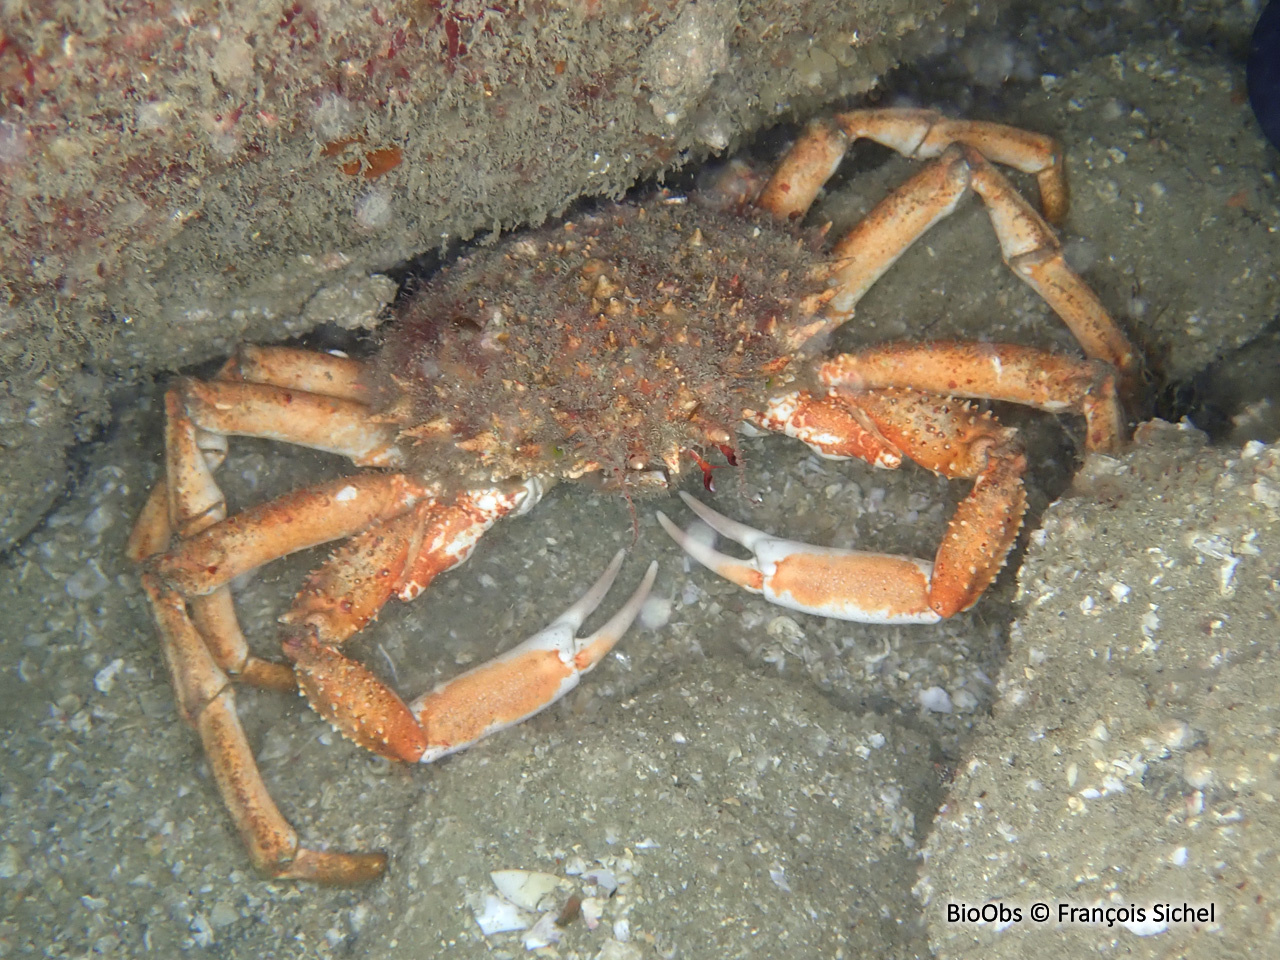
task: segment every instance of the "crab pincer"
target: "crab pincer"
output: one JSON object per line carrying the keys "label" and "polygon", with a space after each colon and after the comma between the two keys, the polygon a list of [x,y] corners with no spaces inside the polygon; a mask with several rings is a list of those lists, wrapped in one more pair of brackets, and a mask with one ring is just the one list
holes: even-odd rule
{"label": "crab pincer", "polygon": [[595,667],[622,637],[638,615],[656,577],[657,563],[652,563],[637,589],[615,615],[591,635],[579,638],[576,631],[607,595],[623,563],[624,551],[619,551],[604,573],[586,593],[545,628],[504,653],[438,686],[407,704],[362,665],[343,656],[334,648],[313,641],[293,642],[289,649],[301,688],[315,709],[348,738],[367,748],[397,760],[427,763],[468,747],[487,736],[519,723],[546,708],[576,687],[582,676]]}
{"label": "crab pincer", "polygon": [[659,511],[656,516],[663,528],[688,555],[722,577],[778,605],[802,612],[858,622],[889,624],[931,624],[942,619],[930,606],[930,587],[934,564],[930,561],[894,555],[824,547],[778,538],[722,515],[681,490],[680,497],[711,529],[751,550],[753,558],[745,561],[722,553],[686,532]]}
{"label": "crab pincer", "polygon": [[657,561],[651,563],[642,581],[626,602],[603,626],[585,638],[576,637],[577,630],[605,597],[621,567],[625,551],[619,550],[607,569],[587,593],[542,630],[491,660],[438,686],[409,704],[430,741],[419,762],[427,763],[467,747],[483,737],[519,723],[555,703],[577,686],[581,679],[603,659],[631,626],[648,596],[657,572]]}

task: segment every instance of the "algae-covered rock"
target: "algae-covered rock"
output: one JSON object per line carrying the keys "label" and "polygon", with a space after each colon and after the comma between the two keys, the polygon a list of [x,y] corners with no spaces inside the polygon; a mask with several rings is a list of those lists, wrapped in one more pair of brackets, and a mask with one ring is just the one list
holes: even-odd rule
{"label": "algae-covered rock", "polygon": [[108,383],[127,382],[215,357],[239,340],[276,341],[299,335],[325,319],[322,293],[473,235],[539,222],[582,195],[617,195],[642,178],[727,146],[763,123],[866,90],[908,51],[925,49],[971,13],[915,0],[813,0],[787,5],[731,0],[571,0],[541,4],[383,2],[375,5],[331,2],[99,3],[36,2],[6,13],[0,50],[0,348],[6,393],[0,400],[0,549],[31,527],[65,478],[63,454],[77,431],[101,423],[108,413]]}

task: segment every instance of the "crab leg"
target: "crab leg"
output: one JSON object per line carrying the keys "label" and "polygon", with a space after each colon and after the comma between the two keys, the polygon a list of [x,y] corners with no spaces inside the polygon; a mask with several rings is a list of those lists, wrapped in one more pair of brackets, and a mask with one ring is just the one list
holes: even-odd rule
{"label": "crab leg", "polygon": [[817,376],[826,385],[858,391],[897,387],[918,389],[939,395],[1012,402],[1054,413],[1071,412],[1086,418],[1088,450],[1108,452],[1119,449],[1126,425],[1116,392],[1114,367],[1096,360],[1081,361],[1033,348],[1013,345],[970,342],[891,343],[855,353],[836,356],[818,365]]}
{"label": "crab leg", "polygon": [[249,436],[280,441],[345,456],[359,466],[398,467],[403,459],[395,444],[397,432],[394,425],[373,421],[368,406],[358,402],[266,384],[229,381],[203,381],[185,378],[175,386],[186,413],[197,427],[215,434]]}
{"label": "crab leg", "polygon": [[841,460],[856,458],[885,469],[895,469],[901,465],[901,452],[882,436],[865,414],[839,394],[816,398],[805,390],[770,398],[763,411],[745,411],[744,420],[760,428],[783,433],[804,443],[824,459]]}
{"label": "crab leg", "polygon": [[829,120],[818,120],[809,124],[803,133],[788,150],[755,201],[757,206],[781,221],[799,220],[809,210],[825,182],[833,175],[847,151],[850,141],[847,135]]}
{"label": "crab leg", "polygon": [[365,365],[360,361],[343,356],[294,348],[241,345],[214,378],[221,381],[244,381],[363,403],[369,403],[369,391],[365,377]]}
{"label": "crab leg", "polygon": [[755,202],[779,220],[795,220],[807,213],[825,182],[833,175],[850,145],[858,139],[872,139],[911,159],[937,159],[953,143],[968,144],[989,160],[1037,176],[1045,219],[1060,224],[1069,206],[1064,160],[1059,144],[1052,137],[990,122],[948,119],[936,111],[906,108],[855,110],[811,123],[786,154]]}
{"label": "crab leg", "polygon": [[[152,491],[131,534],[126,550],[128,557],[138,563],[168,548],[174,526],[188,535],[220,521],[225,515],[225,504],[211,474],[223,461],[227,447],[225,438],[196,428],[190,421],[175,393],[166,395],[166,460],[174,485],[162,480]],[[191,599],[190,612],[217,665],[232,676],[249,683],[284,690],[295,689],[291,668],[252,655],[239,627],[229,590],[222,588],[205,597]]]}
{"label": "crab leg", "polygon": [[[364,404],[368,399],[363,363],[349,358],[286,347],[262,347],[242,345],[214,378],[220,381],[243,381]],[[126,555],[135,563],[164,550],[170,540],[168,483],[162,478],[152,489],[135,525],[126,548]],[[225,459],[226,437],[195,428],[186,412],[181,393],[166,395],[166,430],[191,430],[193,444],[203,450],[209,479]],[[250,431],[232,431],[292,441],[291,437],[275,423],[267,433],[254,434]],[[369,412],[347,408],[348,415],[363,413],[367,419]],[[385,433],[386,427],[375,425],[374,431],[379,437]]]}
{"label": "crab leg", "polygon": [[821,547],[774,537],[723,516],[680,490],[684,502],[715,531],[745,546],[754,556],[747,562],[721,553],[690,536],[660,511],[656,515],[665,532],[692,558],[731,582],[788,609],[839,619],[880,624],[936,623],[941,617],[929,606],[929,588],[933,565],[929,561],[884,554]]}
{"label": "crab leg", "polygon": [[[225,440],[193,425],[176,391],[167,395],[166,448],[168,517],[145,514],[139,526],[147,531],[132,541],[142,548],[165,545],[170,527],[186,537],[172,552],[151,558],[144,579],[182,714],[198,731],[222,797],[258,868],[271,876],[343,884],[371,880],[385,871],[385,854],[320,852],[299,847],[297,835],[270,799],[238,720],[228,673],[261,685],[294,689],[293,669],[252,656],[237,623],[229,589],[217,579],[219,551],[264,560],[262,547],[287,551],[308,538],[333,533],[333,521],[367,525],[368,510],[400,512],[422,491],[397,475],[353,478],[333,494],[334,503],[316,502],[318,490],[304,491],[291,500],[300,513],[263,510],[259,528],[246,528],[243,515],[226,521],[224,497],[211,476],[225,449]],[[200,574],[186,597],[165,578],[165,570]],[[270,524],[288,531],[272,538]],[[237,547],[259,547],[240,555]],[[321,506],[320,517],[305,515]],[[353,503],[364,510],[338,507]]]}
{"label": "crab leg", "polygon": [[188,598],[188,609],[193,624],[203,638],[210,654],[220,668],[237,681],[286,692],[296,691],[296,683],[292,669],[288,664],[266,660],[252,654],[238,622],[230,589],[224,586],[206,596]]}
{"label": "crab leg", "polygon": [[756,204],[780,220],[794,219],[806,212],[824,183],[834,172],[852,138],[871,137],[910,156],[938,158],[890,194],[832,248],[830,282],[837,295],[829,302],[827,322],[816,328],[810,324],[791,332],[792,347],[849,319],[857,302],[911,245],[940,220],[951,214],[970,189],[982,198],[1009,268],[1047,302],[1069,327],[1088,356],[1111,363],[1120,372],[1121,390],[1125,397],[1136,397],[1140,373],[1138,355],[1093,291],[1067,265],[1052,229],[995,168],[991,160],[1037,174],[1048,219],[1057,221],[1066,213],[1067,191],[1060,149],[1052,139],[996,124],[945,120],[931,111],[880,110],[852,112],[812,124],[784,158]]}
{"label": "crab leg", "polygon": [[183,598],[150,573],[142,577],[157,624],[163,652],[177,695],[181,714],[198,730],[219,790],[256,867],[269,876],[347,885],[373,880],[385,871],[386,854],[310,850],[299,845],[297,834],[280,813],[266,789],[236,713],[234,693],[226,675],[218,667],[188,616]]}
{"label": "crab leg", "polygon": [[367,474],[341,478],[291,493],[270,502],[250,508],[197,533],[151,561],[151,569],[189,598],[205,595],[269,561],[306,548],[355,534],[377,522],[401,514],[431,491],[402,474]]}
{"label": "crab leg", "polygon": [[974,487],[953,516],[933,563],[915,558],[821,547],[778,539],[724,517],[682,493],[684,499],[713,529],[747,547],[754,554],[751,561],[736,560],[700,543],[659,513],[660,525],[690,556],[722,576],[781,605],[804,612],[870,623],[930,623],[970,608],[994,578],[1012,546],[1026,508],[1021,476],[1027,465],[1011,430],[999,426],[989,415],[977,415],[967,405],[917,391],[889,389],[840,396],[844,402],[857,408],[889,447],[944,476],[975,478]]}
{"label": "crab leg", "polygon": [[1110,363],[1120,371],[1123,381],[1137,377],[1137,354],[1092,290],[1068,267],[1051,228],[976,149],[966,145],[953,145],[933,164],[915,175],[882,201],[831,250],[835,263],[830,282],[840,290],[829,306],[834,323],[846,321],[863,295],[917,239],[938,221],[953,212],[960,199],[971,189],[982,198],[1001,247],[1003,258],[1015,275],[1032,287],[1066,323],[1087,355]]}
{"label": "crab leg", "polygon": [[976,149],[989,160],[1036,176],[1045,219],[1055,224],[1063,221],[1069,204],[1064,157],[1059,142],[1048,136],[997,123],[950,119],[933,110],[902,108],[856,110],[835,115],[836,122],[851,140],[872,139],[910,158],[931,159],[940,156],[951,143],[964,143]]}
{"label": "crab leg", "polygon": [[361,746],[393,759],[426,763],[465,748],[488,735],[525,720],[563,697],[610,651],[636,618],[656,575],[657,563],[651,564],[640,585],[620,610],[596,632],[579,640],[575,635],[584,620],[601,602],[621,567],[623,552],[619,551],[601,579],[577,602],[543,630],[503,654],[439,686],[407,705],[364,666],[342,656],[335,648],[318,642],[312,635],[295,635],[286,642],[286,652],[294,660],[299,684],[315,709],[343,734]]}

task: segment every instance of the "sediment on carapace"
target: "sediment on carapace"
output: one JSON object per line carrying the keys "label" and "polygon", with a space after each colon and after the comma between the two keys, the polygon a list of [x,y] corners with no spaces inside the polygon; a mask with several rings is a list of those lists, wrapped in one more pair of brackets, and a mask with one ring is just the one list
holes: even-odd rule
{"label": "sediment on carapace", "polygon": [[382,404],[412,438],[411,456],[416,467],[433,477],[485,482],[534,475],[576,476],[585,462],[598,465],[605,485],[621,485],[638,470],[679,463],[680,451],[729,444],[744,408],[758,404],[789,377],[790,356],[775,334],[794,322],[804,297],[820,290],[816,234],[785,230],[749,214],[725,212],[660,194],[642,203],[612,205],[576,221],[520,235],[461,261],[424,286],[409,302],[390,331],[374,371]]}

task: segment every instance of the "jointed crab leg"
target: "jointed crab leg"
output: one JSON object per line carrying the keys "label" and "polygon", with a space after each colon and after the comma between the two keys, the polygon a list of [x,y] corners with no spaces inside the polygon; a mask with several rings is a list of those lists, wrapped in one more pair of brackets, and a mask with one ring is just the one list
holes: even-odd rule
{"label": "jointed crab leg", "polygon": [[825,182],[835,173],[850,144],[850,139],[830,120],[819,120],[810,123],[779,163],[755,201],[756,205],[781,221],[799,220],[809,210]]}
{"label": "jointed crab leg", "polygon": [[964,143],[976,149],[989,160],[1036,176],[1045,219],[1058,224],[1065,216],[1069,203],[1064,159],[1059,143],[1049,136],[997,123],[950,119],[933,110],[902,108],[858,110],[837,114],[835,120],[850,139],[872,139],[908,157],[924,159],[938,158],[952,143]]}
{"label": "jointed crab leg", "polygon": [[[241,381],[363,404],[369,399],[362,362],[350,358],[285,347],[261,347],[242,345],[217,374],[216,381]],[[212,473],[221,465],[226,453],[226,436],[197,428],[188,414],[182,393],[171,391],[166,396],[166,431],[179,433],[175,439],[189,449],[167,455],[171,469],[198,470],[198,465],[188,466],[191,445],[203,451],[208,478],[200,478],[201,485],[211,482]],[[136,563],[165,549],[171,536],[168,482],[163,478],[154,486],[130,536],[125,554]],[[282,422],[268,422],[255,429],[233,429],[246,425],[232,420],[230,432],[301,442],[287,432],[289,421],[298,422],[305,398],[298,408],[287,412]],[[369,411],[348,407],[344,412],[367,424],[375,436],[383,438],[386,428],[367,419]],[[313,415],[302,429],[325,434],[322,410],[318,421]],[[368,445],[357,442],[352,452],[356,457],[369,453]],[[350,451],[330,443],[320,448],[342,453]],[[166,447],[177,445],[171,439]]]}
{"label": "jointed crab leg", "polygon": [[319,851],[299,846],[297,834],[280,813],[264,785],[236,714],[234,690],[207,650],[205,643],[188,617],[183,598],[150,573],[142,577],[156,620],[164,656],[175,686],[181,713],[198,731],[220,792],[256,867],[270,876],[348,885],[372,880],[385,871],[386,854]]}
{"label": "jointed crab leg", "polygon": [[1095,359],[1082,361],[1034,348],[1007,344],[939,342],[889,344],[831,358],[817,366],[818,379],[828,386],[856,391],[890,388],[913,388],[944,396],[1013,402],[1054,413],[1072,412],[1086,419],[1088,450],[1110,452],[1119,448],[1124,434],[1124,416],[1117,397],[1114,368]]}
{"label": "jointed crab leg", "polygon": [[[1034,289],[1067,324],[1088,356],[1111,363],[1120,372],[1123,395],[1137,396],[1138,356],[1094,292],[1068,267],[1050,225],[1013,188],[991,160],[1037,174],[1047,218],[1056,222],[1066,214],[1067,192],[1060,147],[1050,138],[997,124],[946,120],[930,110],[869,110],[840,114],[835,121],[813,123],[787,154],[755,203],[780,220],[802,216],[835,170],[851,140],[867,136],[910,156],[936,159],[883,200],[832,248],[830,282],[837,292],[828,307],[827,329],[848,320],[857,302],[915,241],[950,213],[970,189],[982,198],[1009,268]],[[808,325],[793,332],[795,348],[818,331]]]}
{"label": "jointed crab leg", "polygon": [[280,441],[345,456],[358,466],[399,467],[402,457],[395,444],[396,430],[392,424],[376,422],[364,403],[265,384],[230,381],[202,381],[185,378],[174,387],[188,416],[197,427],[215,434],[250,436]]}
{"label": "jointed crab leg", "polygon": [[[187,536],[221,521],[225,515],[225,502],[211,474],[226,458],[226,438],[197,429],[186,415],[176,393],[166,395],[166,469],[173,482],[162,480],[153,490],[131,534],[127,548],[129,558],[138,563],[167,549],[174,527]],[[190,600],[190,613],[218,667],[232,676],[249,683],[284,690],[294,689],[293,672],[287,665],[271,662],[252,655],[239,627],[229,590],[222,588],[206,596]]]}
{"label": "jointed crab leg", "polygon": [[661,512],[656,513],[661,526],[684,551],[717,574],[781,606],[798,611],[840,619],[883,624],[928,624],[941,619],[929,606],[929,585],[934,565],[927,561],[885,554],[819,547],[775,537],[721,515],[681,490],[680,496],[711,528],[750,549],[754,557],[746,562],[723,554],[689,536]]}
{"label": "jointed crab leg", "polygon": [[271,560],[296,551],[357,533],[374,523],[401,514],[430,491],[402,474],[363,474],[334,480],[288,494],[270,502],[250,508],[185,539],[153,562],[153,570],[188,597],[204,595]]}
{"label": "jointed crab leg", "polygon": [[614,617],[589,637],[577,639],[574,633],[604,597],[621,567],[624,552],[620,550],[602,577],[586,595],[543,630],[507,652],[439,686],[407,705],[365,667],[342,656],[335,648],[318,642],[313,636],[298,634],[286,641],[286,652],[294,662],[299,684],[313,707],[351,741],[392,759],[426,763],[462,749],[491,734],[516,724],[549,706],[578,685],[581,676],[592,669],[612,648],[636,618],[656,575],[657,563],[651,564],[639,587]]}
{"label": "jointed crab leg", "polygon": [[781,221],[795,219],[807,213],[825,182],[834,172],[850,145],[858,139],[871,139],[914,159],[934,159],[953,143],[968,144],[990,160],[1037,176],[1045,218],[1058,224],[1067,212],[1068,196],[1064,162],[1060,145],[1051,137],[1005,125],[980,121],[952,120],[932,110],[889,108],[851,111],[835,115],[834,121],[820,120],[810,124],[781,161],[755,203]]}
{"label": "jointed crab leg", "polygon": [[220,381],[242,381],[270,385],[302,392],[364,403],[370,401],[365,375],[365,365],[360,361],[343,356],[294,348],[241,345],[214,378]]}
{"label": "jointed crab leg", "polygon": [[253,655],[239,625],[230,588],[224,586],[205,596],[188,598],[187,606],[191,620],[216,663],[224,672],[236,681],[286,692],[297,690],[293,670],[288,664],[267,660]]}
{"label": "jointed crab leg", "polygon": [[884,469],[896,469],[902,462],[901,452],[883,437],[866,415],[838,392],[826,397],[816,397],[805,390],[772,397],[762,411],[747,411],[744,419],[752,425],[800,440],[825,459],[840,460],[855,458]]}
{"label": "jointed crab leg", "polygon": [[621,564],[621,552],[590,592],[545,630],[510,651],[422,696],[410,707],[364,667],[344,657],[334,646],[363,626],[393,592],[411,600],[435,575],[466,560],[480,534],[500,517],[537,500],[538,484],[530,489],[475,491],[461,495],[451,504],[423,503],[403,516],[378,525],[342,547],[309,580],[282,621],[293,626],[284,649],[294,664],[300,687],[314,708],[349,738],[368,749],[399,760],[426,762],[463,748],[542,709],[568,692],[614,645],[634,619],[652,584],[656,565],[620,612],[591,637],[576,642],[572,634],[605,595]]}
{"label": "jointed crab leg", "polygon": [[960,199],[971,189],[982,198],[1001,247],[1003,258],[1015,275],[1032,287],[1070,328],[1087,356],[1109,362],[1119,370],[1123,381],[1137,377],[1137,354],[1096,295],[1066,263],[1052,229],[977,150],[967,145],[953,145],[934,163],[911,178],[882,201],[830,251],[835,264],[830,281],[840,290],[828,309],[835,324],[848,318],[858,300],[910,245],[939,220],[953,212]]}
{"label": "jointed crab leg", "polygon": [[[930,623],[969,608],[993,580],[1013,544],[1026,507],[1021,477],[1027,465],[1011,429],[1003,428],[988,415],[975,413],[967,404],[915,390],[884,389],[814,399],[803,394],[788,395],[781,409],[792,411],[778,426],[820,450],[837,448],[838,435],[814,438],[790,427],[806,424],[810,408],[828,412],[838,402],[859,413],[848,418],[861,431],[870,430],[885,450],[905,456],[948,478],[975,478],[973,490],[957,508],[933,562],[904,557],[818,547],[781,540],[724,518],[683,494],[686,501],[711,527],[750,548],[755,556],[749,563],[725,556],[696,541],[659,514],[661,525],[689,555],[728,579],[791,609],[844,619],[876,623]],[[896,466],[876,447],[865,447],[860,441],[843,449],[843,455],[859,455],[882,467]],[[835,423],[824,413],[824,430]]]}

